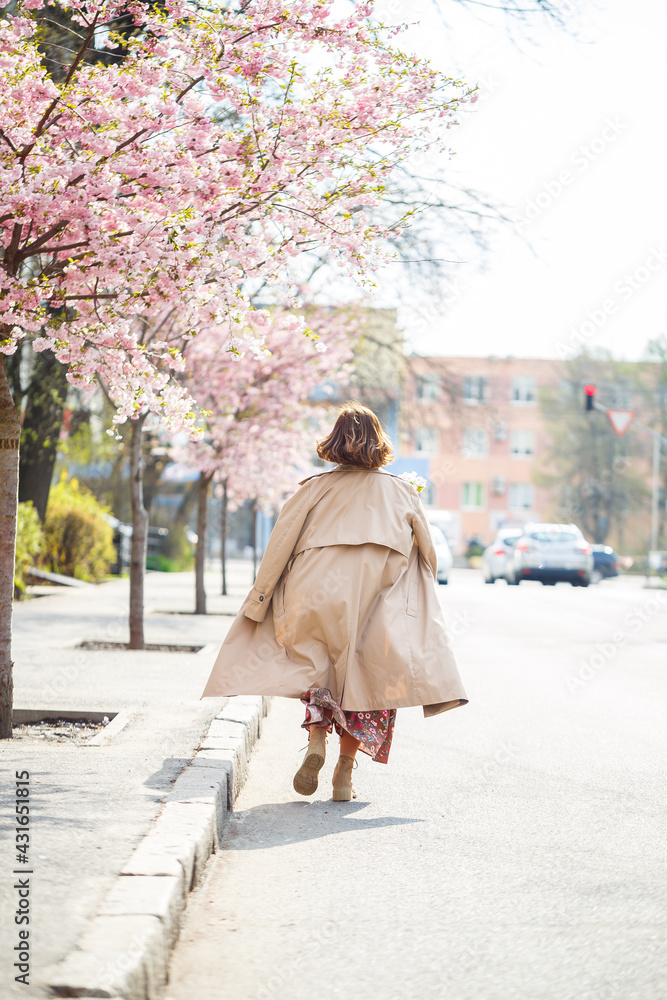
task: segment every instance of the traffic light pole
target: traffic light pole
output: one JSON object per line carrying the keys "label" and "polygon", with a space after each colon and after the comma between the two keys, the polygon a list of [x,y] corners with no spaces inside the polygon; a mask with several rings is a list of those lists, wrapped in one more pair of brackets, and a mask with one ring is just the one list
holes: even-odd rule
{"label": "traffic light pole", "polygon": [[[650,551],[657,551],[658,540],[659,510],[660,466],[662,445],[667,449],[667,438],[652,428],[634,419],[631,425],[648,433],[653,439],[652,470],[652,499],[651,508]],[[606,413],[608,408],[600,404],[594,397],[590,409]]]}

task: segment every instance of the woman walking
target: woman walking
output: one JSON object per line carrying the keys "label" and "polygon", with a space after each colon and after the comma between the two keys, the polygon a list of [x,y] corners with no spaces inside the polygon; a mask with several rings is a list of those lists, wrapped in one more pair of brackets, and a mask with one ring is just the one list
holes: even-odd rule
{"label": "woman walking", "polygon": [[359,749],[380,763],[388,762],[397,708],[421,705],[427,718],[467,702],[443,619],[435,585],[436,559],[426,515],[415,487],[381,469],[393,458],[391,445],[374,413],[357,402],[343,405],[331,433],[317,445],[318,455],[336,467],[302,481],[296,493],[285,503],[273,529],[253,587],[229,630],[201,697],[258,694],[299,698],[306,706],[303,728],[309,731],[308,750],[292,784],[300,795],[314,794],[326,755],[326,735],[334,730],[340,738],[340,753],[333,778],[333,801],[348,801],[356,796],[351,776]]}

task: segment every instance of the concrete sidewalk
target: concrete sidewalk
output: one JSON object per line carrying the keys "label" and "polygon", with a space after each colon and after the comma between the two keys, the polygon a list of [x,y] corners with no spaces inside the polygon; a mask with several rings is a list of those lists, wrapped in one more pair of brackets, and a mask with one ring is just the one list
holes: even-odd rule
{"label": "concrete sidewalk", "polygon": [[[252,581],[249,563],[235,562],[230,565],[230,597],[219,597],[219,573],[208,578],[210,617],[188,615],[194,604],[194,574],[148,574],[146,584],[146,642],[201,645],[198,653],[77,649],[81,640],[128,641],[128,581],[122,580],[75,591],[61,589],[16,605],[14,619],[14,709],[51,709],[119,713],[108,734],[103,731],[98,745],[0,740],[1,793],[0,842],[0,979],[2,996],[43,997],[47,993],[37,985],[42,970],[64,959],[116,881],[118,875],[162,809],[177,777],[189,763],[227,699],[199,699],[219,646]],[[29,769],[31,794],[31,986],[15,985],[12,948],[19,942],[14,917],[17,893],[14,887],[14,771]]]}

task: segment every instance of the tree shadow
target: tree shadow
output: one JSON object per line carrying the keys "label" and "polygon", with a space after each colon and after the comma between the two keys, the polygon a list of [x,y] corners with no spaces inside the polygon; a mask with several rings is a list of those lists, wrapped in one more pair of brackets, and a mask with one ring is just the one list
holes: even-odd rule
{"label": "tree shadow", "polygon": [[234,813],[224,835],[221,846],[224,851],[238,851],[257,850],[293,844],[343,833],[357,833],[364,830],[424,822],[424,819],[392,816],[362,818],[355,815],[372,803],[358,800],[347,802],[315,801],[267,803]]}

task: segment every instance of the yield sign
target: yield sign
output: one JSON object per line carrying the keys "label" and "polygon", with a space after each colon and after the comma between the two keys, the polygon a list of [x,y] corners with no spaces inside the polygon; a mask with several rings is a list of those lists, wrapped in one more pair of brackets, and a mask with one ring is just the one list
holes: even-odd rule
{"label": "yield sign", "polygon": [[617,435],[621,436],[626,432],[635,415],[635,411],[629,410],[611,409],[607,409],[606,414],[610,421]]}

